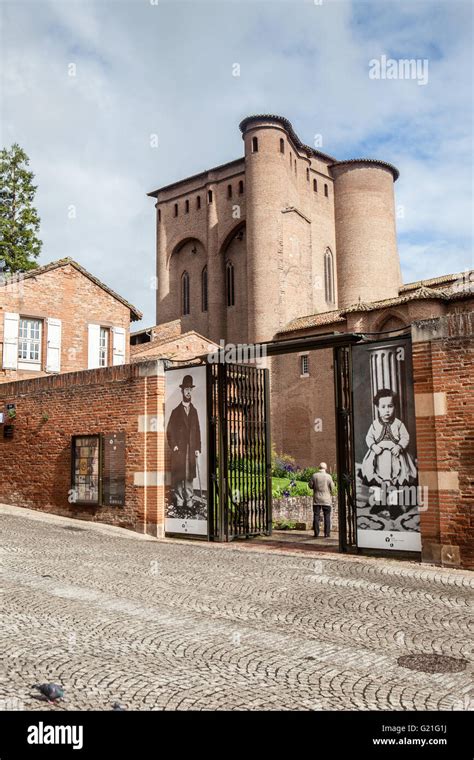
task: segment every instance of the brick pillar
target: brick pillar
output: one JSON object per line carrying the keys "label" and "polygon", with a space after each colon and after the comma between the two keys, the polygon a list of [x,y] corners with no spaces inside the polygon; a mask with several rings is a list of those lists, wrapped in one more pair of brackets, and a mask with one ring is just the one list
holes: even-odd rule
{"label": "brick pillar", "polygon": [[412,327],[413,339],[413,362],[418,460],[419,466],[419,484],[427,488],[428,506],[421,514],[422,560],[448,566],[474,569],[474,534],[472,524],[472,509],[474,505],[474,487],[472,475],[474,464],[474,415],[472,399],[473,356],[473,324],[472,311],[461,314],[450,314],[439,318],[415,322]]}

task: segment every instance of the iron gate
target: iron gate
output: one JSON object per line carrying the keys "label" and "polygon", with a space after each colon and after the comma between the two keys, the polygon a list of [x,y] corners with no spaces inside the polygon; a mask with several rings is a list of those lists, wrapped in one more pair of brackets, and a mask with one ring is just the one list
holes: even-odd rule
{"label": "iron gate", "polygon": [[355,481],[355,467],[353,429],[352,372],[352,349],[350,345],[334,347],[335,404],[336,410],[336,426],[338,490],[339,528],[339,547],[341,552],[357,552]]}
{"label": "iron gate", "polygon": [[208,413],[210,418],[208,447],[209,455],[209,539],[216,541],[228,541],[241,537],[247,537],[271,533],[272,523],[270,418],[268,370],[249,365],[217,363],[208,365]]}

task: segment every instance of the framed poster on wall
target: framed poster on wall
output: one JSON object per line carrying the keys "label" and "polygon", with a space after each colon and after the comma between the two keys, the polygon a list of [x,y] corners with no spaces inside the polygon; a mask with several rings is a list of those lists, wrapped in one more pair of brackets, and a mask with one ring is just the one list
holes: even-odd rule
{"label": "framed poster on wall", "polygon": [[407,337],[353,346],[353,393],[355,472],[357,509],[357,545],[363,548],[420,552],[421,548],[419,509],[422,501],[418,481],[415,430],[415,420],[411,350],[411,342]]}
{"label": "framed poster on wall", "polygon": [[165,460],[166,468],[165,511],[165,533],[201,536],[208,536],[207,447],[207,391],[205,366],[194,366],[168,370],[165,374],[165,431],[166,445]]}

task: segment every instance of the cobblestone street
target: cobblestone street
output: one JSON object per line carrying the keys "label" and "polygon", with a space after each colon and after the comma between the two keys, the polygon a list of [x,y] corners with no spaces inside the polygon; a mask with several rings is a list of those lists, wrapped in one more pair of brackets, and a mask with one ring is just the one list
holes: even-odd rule
{"label": "cobblestone street", "polygon": [[[473,573],[391,560],[277,551],[262,546],[255,548],[153,540],[113,528],[1,506],[3,572],[2,654],[7,662],[7,677],[0,690],[1,709],[55,710],[110,710],[114,701],[137,710],[319,710],[472,710],[472,603]],[[397,657],[413,653],[435,653],[470,660],[463,672],[429,674],[410,670],[397,664]],[[39,700],[31,684],[51,681],[65,685],[65,701],[54,706]]]}

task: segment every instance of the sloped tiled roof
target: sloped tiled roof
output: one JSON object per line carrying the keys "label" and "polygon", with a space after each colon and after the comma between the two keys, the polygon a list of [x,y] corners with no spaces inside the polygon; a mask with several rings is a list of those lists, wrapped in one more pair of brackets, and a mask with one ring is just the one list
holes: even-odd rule
{"label": "sloped tiled roof", "polygon": [[[74,260],[68,256],[64,258],[36,268],[27,271],[21,274],[22,279],[36,278],[41,275],[59,268],[67,266],[71,266],[81,273],[114,298],[118,300],[130,310],[132,322],[142,319],[142,313],[126,300],[109,287],[102,282]],[[3,284],[8,285],[8,279],[5,279]]]}
{"label": "sloped tiled roof", "polygon": [[[371,302],[359,302],[343,309],[336,310],[300,317],[289,322],[278,334],[320,326],[345,322],[345,315],[353,313],[369,312],[414,301],[427,300],[434,300],[446,302],[470,298],[474,298],[474,291],[468,287],[456,289],[450,288],[433,288],[426,285],[429,279],[408,285],[415,285],[415,288],[403,287],[403,293],[397,297]],[[448,275],[442,278],[432,278],[438,283],[451,283],[455,281],[459,281],[460,275]]]}

